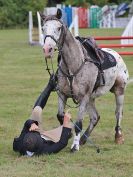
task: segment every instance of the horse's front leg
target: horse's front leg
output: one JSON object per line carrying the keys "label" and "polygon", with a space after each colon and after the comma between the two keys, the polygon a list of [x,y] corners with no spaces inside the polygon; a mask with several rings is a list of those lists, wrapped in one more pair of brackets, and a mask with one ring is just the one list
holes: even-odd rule
{"label": "horse's front leg", "polygon": [[82,123],[84,116],[84,115],[86,111],[87,104],[89,101],[89,97],[86,95],[83,99],[80,105],[78,114],[76,123],[75,124],[75,134],[72,146],[71,147],[71,152],[74,152],[79,150],[80,133],[82,130]]}
{"label": "horse's front leg", "polygon": [[64,111],[65,107],[67,99],[68,98],[64,95],[60,93],[59,92],[58,101],[58,112],[57,116],[58,120],[62,126],[63,123],[64,113]]}
{"label": "horse's front leg", "polygon": [[96,109],[95,104],[95,100],[94,99],[90,99],[90,101],[88,105],[88,110],[90,119],[90,123],[84,134],[82,136],[80,140],[80,145],[82,145],[86,143],[87,139],[90,135],[92,131],[98,122],[100,118],[100,117]]}

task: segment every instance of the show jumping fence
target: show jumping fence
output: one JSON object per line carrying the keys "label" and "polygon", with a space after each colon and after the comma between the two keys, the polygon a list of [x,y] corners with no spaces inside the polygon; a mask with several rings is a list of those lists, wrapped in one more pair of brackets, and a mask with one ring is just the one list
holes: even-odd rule
{"label": "show jumping fence", "polygon": [[[101,36],[93,38],[96,40],[128,40],[126,39],[131,40],[133,39],[133,36],[112,36],[102,37]],[[99,47],[104,48],[129,48],[133,47],[133,44],[99,44]],[[123,51],[121,52],[122,51],[118,52],[120,55],[133,55],[133,52],[127,51]]]}

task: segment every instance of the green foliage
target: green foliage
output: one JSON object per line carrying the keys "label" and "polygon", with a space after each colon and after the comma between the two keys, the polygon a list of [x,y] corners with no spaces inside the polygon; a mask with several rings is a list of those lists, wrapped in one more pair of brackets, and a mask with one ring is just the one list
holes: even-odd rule
{"label": "green foliage", "polygon": [[66,0],[65,3],[67,5],[77,6],[80,7],[84,7],[88,8],[90,5],[91,4],[90,1],[84,0]]}
{"label": "green foliage", "polygon": [[131,3],[132,0],[109,0],[110,3],[114,3],[118,4],[128,2],[126,3]]}
{"label": "green foliage", "polygon": [[[119,4],[123,2],[125,2],[125,0],[98,0],[100,1],[96,0],[66,0],[65,3],[67,5],[72,4],[70,5],[78,6],[87,7],[91,5],[97,5],[101,7],[109,3],[114,3]],[[130,2],[133,0],[126,0],[126,2]]]}
{"label": "green foliage", "polygon": [[8,1],[1,0],[0,3],[0,25],[1,29],[3,27],[11,26],[16,17],[14,15],[15,11],[16,13],[17,8],[15,2],[14,4],[12,0],[6,0]]}
{"label": "green foliage", "polygon": [[101,7],[109,3],[107,2],[110,0],[102,0],[96,1],[98,0],[92,0],[93,4],[96,5],[101,6]]}
{"label": "green foliage", "polygon": [[35,18],[37,10],[38,11],[42,11],[45,6],[46,6],[47,0],[5,0],[0,0],[0,28],[11,27],[22,26],[26,26],[28,23],[28,12],[31,11],[33,12],[33,18]]}

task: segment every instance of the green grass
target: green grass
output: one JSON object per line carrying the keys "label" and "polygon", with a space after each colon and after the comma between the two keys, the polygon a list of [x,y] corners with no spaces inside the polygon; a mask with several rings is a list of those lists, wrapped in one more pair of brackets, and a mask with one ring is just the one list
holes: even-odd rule
{"label": "green grass", "polygon": [[[128,85],[125,96],[124,115],[122,123],[123,132],[125,137],[125,143],[122,145],[114,145],[114,136],[115,118],[114,116],[115,104],[113,95],[110,93],[102,97],[97,100],[97,108],[101,116],[101,120],[93,132],[91,138],[101,149],[101,153],[97,154],[94,148],[87,144],[81,148],[78,153],[72,154],[69,152],[72,141],[72,138],[69,142],[68,146],[61,152],[55,155],[46,155],[38,157],[29,158],[25,157],[21,157],[12,151],[12,142],[14,137],[19,134],[25,120],[29,118],[34,102],[46,84],[49,78],[49,76],[45,68],[45,63],[41,47],[28,45],[28,30],[1,30],[0,33],[0,177],[57,177],[75,177],[79,176],[86,177],[133,177],[133,171],[132,167],[133,161],[133,138],[132,133],[133,103],[132,99],[133,91],[133,84]],[[58,125],[58,122],[56,118],[57,110],[57,95],[53,92],[43,112],[43,124],[46,129],[50,129]],[[103,36],[119,35],[122,33],[122,29],[104,29],[100,30],[94,29],[81,29],[81,34],[85,36]],[[130,76],[133,77],[133,57],[131,56],[123,57],[129,69]],[[77,109],[70,109],[74,120],[75,120]],[[84,121],[84,130],[87,126],[88,122],[87,116]],[[53,66],[56,68],[56,59]]]}

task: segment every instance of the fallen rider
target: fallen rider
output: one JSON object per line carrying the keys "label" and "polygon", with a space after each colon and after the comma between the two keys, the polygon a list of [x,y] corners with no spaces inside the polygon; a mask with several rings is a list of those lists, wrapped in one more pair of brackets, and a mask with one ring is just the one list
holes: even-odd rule
{"label": "fallen rider", "polygon": [[53,76],[52,75],[48,84],[37,100],[34,106],[34,108],[32,112],[31,119],[28,119],[24,124],[24,126],[21,132],[19,137],[15,138],[14,137],[13,146],[13,151],[18,152],[22,155],[32,156],[35,155],[47,154],[56,153],[60,151],[67,146],[69,138],[70,139],[72,126],[70,121],[71,117],[70,113],[65,112],[64,118],[63,125],[53,130],[48,131],[44,131],[42,128],[42,111],[46,104],[49,96],[51,92],[55,89],[55,84],[53,81]]}

